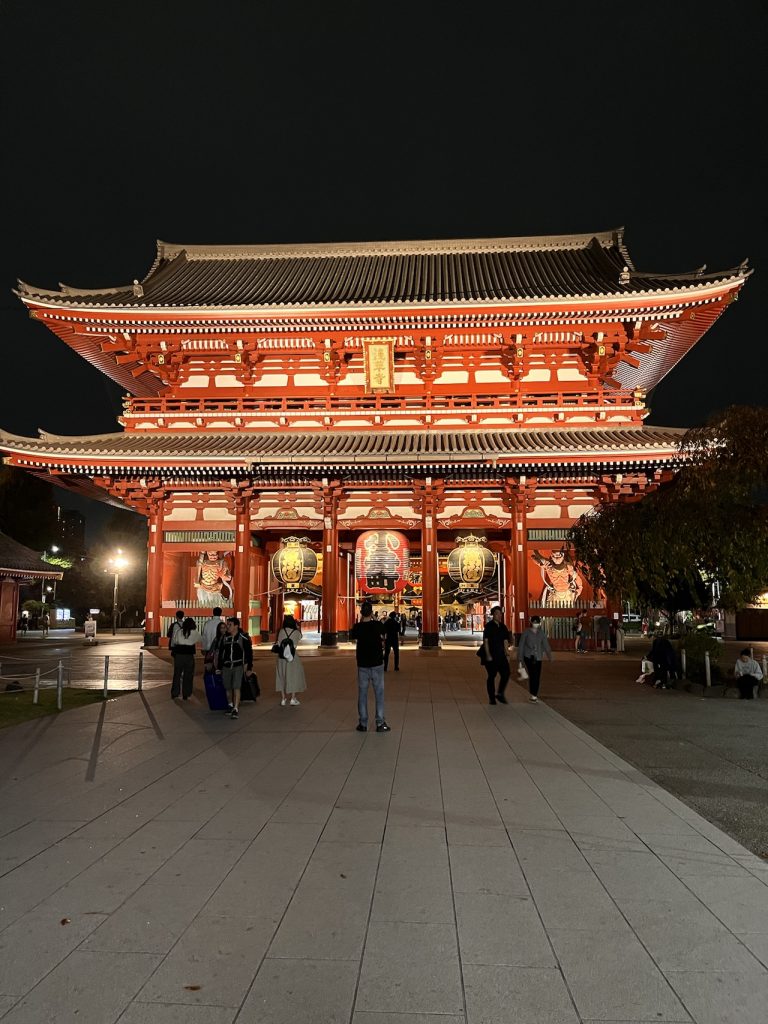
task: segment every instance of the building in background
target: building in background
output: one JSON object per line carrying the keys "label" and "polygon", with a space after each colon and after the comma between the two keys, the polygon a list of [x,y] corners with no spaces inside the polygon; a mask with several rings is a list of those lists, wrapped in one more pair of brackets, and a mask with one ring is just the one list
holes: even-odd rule
{"label": "building in background", "polygon": [[59,533],[59,542],[63,553],[69,558],[82,560],[86,554],[85,527],[86,523],[84,515],[76,510],[72,509],[67,509],[57,506],[57,521]]}
{"label": "building in background", "polygon": [[41,553],[33,551],[0,532],[0,642],[13,641],[16,637],[19,618],[19,587],[24,584],[39,583],[43,594],[46,581],[59,581],[63,579],[63,572],[46,566]]}
{"label": "building in background", "polygon": [[217,601],[265,639],[288,601],[297,612],[306,598],[320,602],[321,644],[332,647],[347,636],[360,596],[370,593],[386,609],[405,606],[421,614],[423,647],[438,645],[439,616],[452,607],[469,607],[490,578],[516,632],[532,612],[544,614],[554,644],[571,644],[574,613],[612,614],[573,566],[565,539],[570,525],[602,501],[636,500],[674,471],[680,430],[644,426],[646,394],[688,351],[736,298],[748,274],[744,266],[716,273],[658,274],[635,270],[620,230],[596,235],[282,246],[190,246],[159,243],[155,262],[143,281],[112,289],[49,291],[21,284],[19,294],[30,314],[127,391],[119,433],[89,437],[0,435],[7,461],[93,497],[122,503],[149,517],[146,641],[157,645],[177,607],[203,618]]}

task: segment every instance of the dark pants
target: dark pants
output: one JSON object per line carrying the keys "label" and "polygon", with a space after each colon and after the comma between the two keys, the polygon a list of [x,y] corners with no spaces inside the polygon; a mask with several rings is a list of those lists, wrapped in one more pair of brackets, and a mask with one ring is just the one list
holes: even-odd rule
{"label": "dark pants", "polygon": [[748,675],[742,675],[736,679],[736,685],[738,686],[740,694],[739,699],[745,699],[749,700],[754,699],[754,687],[758,685],[760,681],[756,676]]}
{"label": "dark pants", "polygon": [[394,651],[394,666],[395,670],[399,670],[399,640],[397,639],[393,641],[385,638],[384,665],[385,672],[388,670],[390,651]]}
{"label": "dark pants", "polygon": [[[487,681],[487,691],[489,699],[494,699],[497,692],[503,695],[510,677],[510,669],[508,660],[504,655],[486,663]],[[498,690],[494,689],[495,678],[498,673],[499,679]]]}
{"label": "dark pants", "polygon": [[174,664],[174,669],[172,683],[172,691],[171,696],[175,698],[179,696],[180,692],[183,697],[187,698],[191,696],[193,691],[193,683],[195,662],[194,654],[175,654],[173,658]]}
{"label": "dark pants", "polygon": [[528,685],[531,696],[538,696],[540,685],[542,666],[542,662],[532,657],[525,657],[524,662],[529,678]]}

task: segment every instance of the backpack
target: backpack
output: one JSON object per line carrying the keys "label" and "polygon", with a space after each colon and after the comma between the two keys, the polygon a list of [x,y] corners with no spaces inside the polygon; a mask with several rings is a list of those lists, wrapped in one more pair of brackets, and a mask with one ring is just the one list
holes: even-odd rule
{"label": "backpack", "polygon": [[279,644],[280,649],[280,653],[279,657],[289,662],[293,661],[295,656],[295,646],[290,636],[286,636]]}

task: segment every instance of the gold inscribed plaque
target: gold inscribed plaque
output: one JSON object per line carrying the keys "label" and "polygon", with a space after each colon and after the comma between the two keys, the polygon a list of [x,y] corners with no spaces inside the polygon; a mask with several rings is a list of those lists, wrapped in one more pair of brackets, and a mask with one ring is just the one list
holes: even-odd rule
{"label": "gold inscribed plaque", "polygon": [[394,349],[395,339],[390,338],[363,339],[366,393],[394,393],[395,389],[394,374]]}

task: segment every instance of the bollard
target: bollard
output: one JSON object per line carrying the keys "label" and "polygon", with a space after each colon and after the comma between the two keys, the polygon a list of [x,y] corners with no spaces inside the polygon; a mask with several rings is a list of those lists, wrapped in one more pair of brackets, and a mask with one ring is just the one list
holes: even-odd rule
{"label": "bollard", "polygon": [[57,709],[62,711],[63,703],[63,679],[64,673],[62,660],[58,661],[57,678]]}
{"label": "bollard", "polygon": [[71,674],[72,670],[71,665],[71,659],[67,666],[67,687],[71,689]]}
{"label": "bollard", "polygon": [[758,687],[758,696],[763,688],[768,684],[768,655],[763,655],[762,662],[762,669],[763,673],[762,686]]}
{"label": "bollard", "polygon": [[40,674],[40,668],[38,667],[35,674],[35,680],[33,698],[33,704],[37,705],[39,698]]}
{"label": "bollard", "polygon": [[143,652],[139,652],[138,659],[139,657],[138,666],[138,678],[137,682],[138,690],[141,691],[143,686]]}
{"label": "bollard", "polygon": [[687,676],[687,670],[686,653],[685,649],[681,649],[681,665],[682,677],[685,679]]}
{"label": "bollard", "polygon": [[103,692],[103,696],[105,700],[108,698],[108,688],[109,670],[109,666],[110,656],[106,655],[104,659],[104,675]]}
{"label": "bollard", "polygon": [[705,687],[710,689],[711,685],[711,671],[710,656],[709,651],[705,651],[704,659],[705,669]]}

